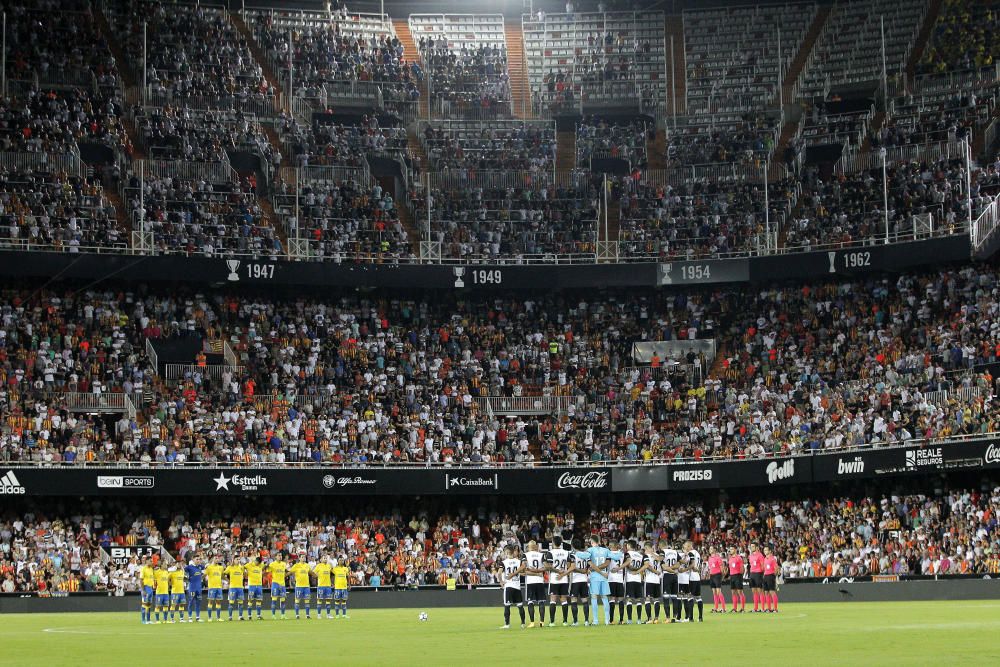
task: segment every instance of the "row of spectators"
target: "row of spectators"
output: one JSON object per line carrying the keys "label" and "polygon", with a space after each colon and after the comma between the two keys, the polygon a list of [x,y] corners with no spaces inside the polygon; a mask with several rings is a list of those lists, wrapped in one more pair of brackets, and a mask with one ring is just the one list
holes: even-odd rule
{"label": "row of spectators", "polygon": [[429,77],[430,99],[435,108],[446,115],[471,111],[483,116],[510,117],[511,90],[507,65],[506,47],[502,44],[481,43],[461,44],[460,48],[451,47],[446,38],[435,39],[431,36],[420,38],[418,45],[422,61]]}
{"label": "row of spectators", "polygon": [[76,152],[78,142],[95,142],[117,147],[128,143],[121,119],[121,108],[118,103],[82,89],[72,89],[59,91],[33,89],[23,94],[0,100],[0,150],[9,151],[60,153]]}
{"label": "row of spectators", "polygon": [[508,122],[501,125],[492,125],[476,123],[449,122],[440,124],[428,123],[423,126],[421,138],[431,163],[437,171],[451,170],[520,171],[551,171],[554,167],[556,147],[555,127],[553,123]]}
{"label": "row of spectators", "polygon": [[929,40],[917,68],[918,74],[942,74],[947,72],[977,69],[994,65],[1000,46],[997,36],[999,9],[995,2],[970,0],[944,0]]}
{"label": "row of spectators", "polygon": [[[372,294],[288,300],[219,294],[95,293],[6,292],[0,342],[5,422],[0,432],[0,460],[99,460],[366,463],[372,461],[436,462],[648,461],[707,456],[744,457],[998,431],[992,378],[982,365],[1000,362],[1000,285],[996,271],[967,267],[961,270],[779,288],[732,288],[704,294],[611,293],[598,298],[540,294],[470,299],[436,295],[430,300]],[[195,369],[173,386],[152,381],[143,338],[180,335],[230,339],[244,370],[227,367],[213,379]],[[58,391],[137,391],[137,385],[158,390],[136,420],[102,431],[70,429]],[[683,373],[636,366],[630,355],[633,341],[688,339],[714,337],[725,352],[717,374],[699,386]],[[476,397],[539,393],[576,397],[558,418],[497,419],[480,410]],[[35,333],[58,331],[77,322],[74,336]],[[694,356],[679,361],[705,367],[709,361]],[[127,362],[117,350],[127,344]]]}
{"label": "row of spectators", "polygon": [[668,504],[654,501],[639,505],[615,505],[579,509],[522,507],[515,501],[470,509],[422,505],[418,510],[368,509],[365,513],[310,511],[301,506],[286,510],[230,504],[209,508],[188,504],[165,512],[159,520],[131,507],[108,501],[89,501],[72,508],[38,506],[21,513],[8,511],[0,519],[0,592],[96,590],[118,592],[139,590],[139,559],[120,565],[102,562],[101,548],[141,544],[162,547],[181,562],[198,555],[218,554],[227,560],[239,557],[305,559],[311,563],[330,553],[346,560],[351,570],[351,586],[400,587],[443,585],[451,578],[461,585],[496,585],[504,545],[535,541],[546,546],[557,533],[565,538],[599,535],[613,547],[626,539],[679,544],[690,539],[706,560],[709,551],[735,549],[746,557],[751,543],[769,545],[777,555],[784,580],[894,575],[995,575],[1000,573],[1000,488],[972,489],[951,486],[931,492],[907,493],[884,492],[790,501],[763,499],[729,503],[707,499]]}

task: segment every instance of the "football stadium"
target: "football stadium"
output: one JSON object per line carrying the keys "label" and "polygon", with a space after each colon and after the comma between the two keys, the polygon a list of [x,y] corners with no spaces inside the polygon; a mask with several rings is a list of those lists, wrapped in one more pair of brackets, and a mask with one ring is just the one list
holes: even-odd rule
{"label": "football stadium", "polygon": [[269,664],[518,664],[540,659],[575,664],[1000,664],[1000,120],[1000,0],[560,0],[319,2],[314,0],[5,0],[0,15],[0,665]]}

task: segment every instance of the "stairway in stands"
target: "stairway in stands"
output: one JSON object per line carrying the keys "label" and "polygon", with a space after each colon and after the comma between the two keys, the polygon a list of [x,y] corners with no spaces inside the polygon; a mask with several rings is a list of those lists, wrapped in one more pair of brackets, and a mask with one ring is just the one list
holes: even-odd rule
{"label": "stairway in stands", "polygon": [[[411,247],[411,251],[416,255],[419,251],[421,238],[420,233],[416,226],[412,213],[407,205],[403,205],[405,202],[397,202],[396,209],[399,220],[407,236],[407,239]],[[395,192],[394,178],[391,176],[381,176],[375,178],[384,191]]]}
{"label": "stairway in stands", "polygon": [[912,86],[915,74],[916,67],[923,55],[930,40],[934,26],[940,14],[943,0],[930,0],[929,6],[919,33],[916,38],[910,52],[906,67],[907,82]]}
{"label": "stairway in stands", "polygon": [[[620,228],[620,209],[618,201],[612,198],[608,198],[609,193],[605,191],[602,199],[608,197],[607,206],[600,212],[599,219],[598,240],[616,242],[619,240]],[[607,210],[606,220],[604,210]]]}
{"label": "stairway in stands", "polygon": [[[665,82],[667,93],[664,115],[672,114],[676,108],[676,113],[680,115],[686,114],[686,58],[684,50],[684,40],[682,16],[674,14],[666,16],[665,29],[665,38],[666,48],[669,49],[671,37],[673,37],[673,91],[669,80]],[[676,100],[676,107],[671,103],[671,91]],[[668,67],[670,58],[668,53]]]}
{"label": "stairway in stands", "polygon": [[575,130],[567,130],[565,131],[557,131],[556,166],[556,171],[561,172],[570,171],[576,167],[576,157]]}
{"label": "stairway in stands", "polygon": [[784,79],[782,93],[785,104],[792,103],[794,87],[808,60],[810,54],[831,12],[831,5],[821,5],[818,10],[816,15],[799,49],[791,63]]}
{"label": "stairway in stands", "polygon": [[647,138],[647,147],[648,169],[666,169],[666,131],[662,129],[657,129],[654,138]]}
{"label": "stairway in stands", "polygon": [[505,40],[507,49],[509,80],[511,88],[512,104],[512,110],[515,118],[533,118],[529,91],[526,62],[524,54],[523,33],[520,23],[510,23],[505,20]]}
{"label": "stairway in stands", "polygon": [[[393,25],[396,35],[404,49],[404,58],[407,63],[420,61],[419,53],[416,44],[416,42],[410,30],[407,19],[393,19]],[[425,72],[424,80],[420,85],[420,96],[418,108],[419,117],[423,119],[429,118],[429,99],[427,81],[427,73]]]}
{"label": "stairway in stands", "polygon": [[264,76],[268,83],[275,91],[274,104],[280,105],[280,96],[283,90],[281,83],[278,77],[271,67],[270,62],[257,42],[252,31],[243,19],[238,11],[232,11],[228,14],[233,25],[246,41],[249,48],[254,58],[261,67]]}

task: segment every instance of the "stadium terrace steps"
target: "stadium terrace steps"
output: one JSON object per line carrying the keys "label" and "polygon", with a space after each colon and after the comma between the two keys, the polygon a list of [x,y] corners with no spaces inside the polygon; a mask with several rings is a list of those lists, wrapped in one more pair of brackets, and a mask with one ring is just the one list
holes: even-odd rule
{"label": "stadium terrace steps", "polygon": [[[407,63],[414,62],[420,62],[420,56],[411,32],[409,26],[408,19],[393,19],[392,22],[396,35],[403,47],[404,51],[404,58]],[[425,71],[424,79],[420,85],[420,97],[418,105],[419,118],[429,118],[429,97],[427,84],[428,77]]]}
{"label": "stadium terrace steps", "polygon": [[419,138],[413,130],[408,130],[407,135],[407,147],[411,155],[417,160],[419,169],[422,172],[429,168],[426,152]]}
{"label": "stadium terrace steps", "polygon": [[877,111],[869,125],[868,130],[862,143],[859,150],[859,153],[865,153],[871,150],[871,136],[879,132],[885,123],[886,119],[886,115],[884,111]]}
{"label": "stadium terrace steps", "polygon": [[647,139],[648,169],[664,169],[667,167],[666,162],[666,130],[658,129],[655,134],[655,138],[651,140]]}
{"label": "stadium terrace steps", "polygon": [[287,254],[288,250],[288,238],[283,224],[277,224],[278,217],[269,199],[264,197],[258,197],[258,201],[262,212],[262,218],[263,226],[269,227],[274,230],[280,241],[282,247]]}
{"label": "stadium terrace steps", "polygon": [[[609,200],[599,216],[598,222],[599,226],[598,233],[598,241],[618,241],[620,237],[620,209],[618,200]],[[609,194],[606,189],[603,196],[606,200]],[[606,222],[605,219],[605,210],[606,212]]]}
{"label": "stadium terrace steps", "polygon": [[144,146],[138,134],[134,119],[129,113],[121,117],[124,128],[129,141],[133,149],[131,157],[134,159],[145,159],[147,156]]}
{"label": "stadium terrace steps", "polygon": [[[665,42],[669,50],[670,38],[673,37],[673,90],[671,90],[670,81],[666,82],[666,89],[676,97],[676,110],[678,114],[686,113],[686,63],[683,19],[681,15],[667,15],[665,22]],[[665,114],[675,112],[669,94],[665,102]]]}
{"label": "stadium terrace steps", "polygon": [[268,141],[272,148],[280,153],[281,157],[281,161],[280,165],[282,168],[287,167],[291,168],[293,165],[290,156],[283,146],[279,136],[273,126],[269,124],[262,124],[261,126]]}
{"label": "stadium terrace steps", "polygon": [[[421,238],[420,233],[414,224],[413,217],[408,205],[408,201],[397,202],[396,209],[398,218],[407,236],[407,238],[414,252],[419,251]],[[389,176],[387,177],[378,177],[376,179],[383,189],[389,192],[395,192],[394,178]]]}
{"label": "stadium terrace steps", "polygon": [[822,31],[827,19],[831,13],[832,5],[822,5],[818,9],[813,21],[803,40],[799,50],[789,67],[783,82],[782,93],[785,104],[793,101],[795,86],[805,66],[810,54]]}
{"label": "stadium terrace steps", "polygon": [[908,83],[912,83],[915,73],[916,67],[920,61],[929,42],[935,25],[939,16],[943,2],[942,0],[930,0],[924,21],[911,49],[909,55],[906,65],[906,75]]}
{"label": "stadium terrace steps", "polygon": [[272,70],[264,53],[255,39],[252,32],[238,12],[232,10],[229,14],[230,21],[240,34],[246,41],[249,49],[253,57],[260,66],[264,77],[276,93],[273,100],[276,107],[281,104],[279,95],[283,92],[279,78]]}
{"label": "stadium terrace steps", "polygon": [[118,192],[113,188],[104,188],[104,195],[114,208],[115,212],[115,217],[118,225],[125,233],[125,238],[129,240],[131,246],[131,234],[133,230],[130,218],[126,213],[126,208],[125,203]]}
{"label": "stadium terrace steps", "polygon": [[517,118],[532,118],[533,114],[528,89],[528,82],[526,64],[524,54],[523,32],[520,23],[505,23],[504,30],[508,61],[508,68],[513,116]]}
{"label": "stadium terrace steps", "polygon": [[115,34],[101,8],[104,3],[95,3],[98,10],[94,11],[95,20],[114,58],[120,73],[127,87],[139,88],[139,76],[133,69],[134,62],[126,58],[119,39]]}
{"label": "stadium terrace steps", "polygon": [[556,160],[556,171],[560,172],[573,170],[576,166],[576,137],[575,130],[571,131],[557,131],[557,137]]}

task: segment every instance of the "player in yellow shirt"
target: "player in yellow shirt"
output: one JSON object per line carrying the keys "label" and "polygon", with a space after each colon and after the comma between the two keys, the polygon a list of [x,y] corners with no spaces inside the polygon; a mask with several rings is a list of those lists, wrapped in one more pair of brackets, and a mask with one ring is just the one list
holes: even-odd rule
{"label": "player in yellow shirt", "polygon": [[267,569],[271,576],[271,583],[270,600],[272,615],[275,619],[276,607],[280,607],[281,614],[281,618],[285,619],[285,598],[287,593],[286,584],[286,576],[288,569],[288,565],[279,556],[277,559],[268,564]]}
{"label": "player in yellow shirt", "polygon": [[217,620],[221,621],[221,616],[223,596],[223,578],[225,569],[221,564],[219,556],[213,556],[212,561],[205,569],[205,574],[207,581],[208,615],[208,621],[212,622],[212,610],[216,610],[216,616]]}
{"label": "player in yellow shirt", "polygon": [[325,554],[320,554],[320,560],[312,567],[317,579],[317,618],[321,618],[324,606],[326,607],[327,618],[332,619],[332,565],[329,563]]}
{"label": "player in yellow shirt", "polygon": [[185,592],[185,574],[183,570],[175,565],[171,565],[168,571],[170,576],[171,590],[170,623],[174,623],[175,613],[179,612],[180,618],[180,622],[185,622],[186,599]]}
{"label": "player in yellow shirt", "polygon": [[237,559],[225,569],[225,575],[229,578],[228,611],[228,616],[229,622],[233,620],[234,605],[239,607],[239,621],[244,620],[243,616],[245,595],[244,594],[244,585],[245,567],[238,561],[241,559]]}
{"label": "player in yellow shirt", "polygon": [[263,584],[264,567],[259,557],[254,557],[245,567],[247,578],[247,608],[248,620],[252,620],[254,607],[256,608],[258,620],[262,620]]}
{"label": "player in yellow shirt", "polygon": [[334,560],[333,574],[334,576],[334,593],[335,615],[339,613],[345,619],[349,618],[347,613],[348,607],[349,584],[350,568],[346,566],[346,559],[342,553],[340,560]]}
{"label": "player in yellow shirt", "polygon": [[142,593],[141,594],[141,618],[144,625],[152,622],[152,609],[154,601],[155,571],[153,567],[151,557],[144,557],[141,572]]}
{"label": "player in yellow shirt", "polygon": [[305,553],[300,553],[298,561],[289,568],[289,572],[294,576],[295,593],[294,594],[294,607],[296,619],[300,618],[299,614],[300,600],[305,607],[307,620],[310,616],[310,575],[311,569],[305,559],[306,557]]}
{"label": "player in yellow shirt", "polygon": [[163,621],[167,621],[167,616],[170,604],[169,587],[169,572],[161,566],[154,571],[155,589],[155,604],[156,624],[161,623],[160,617],[162,611]]}

